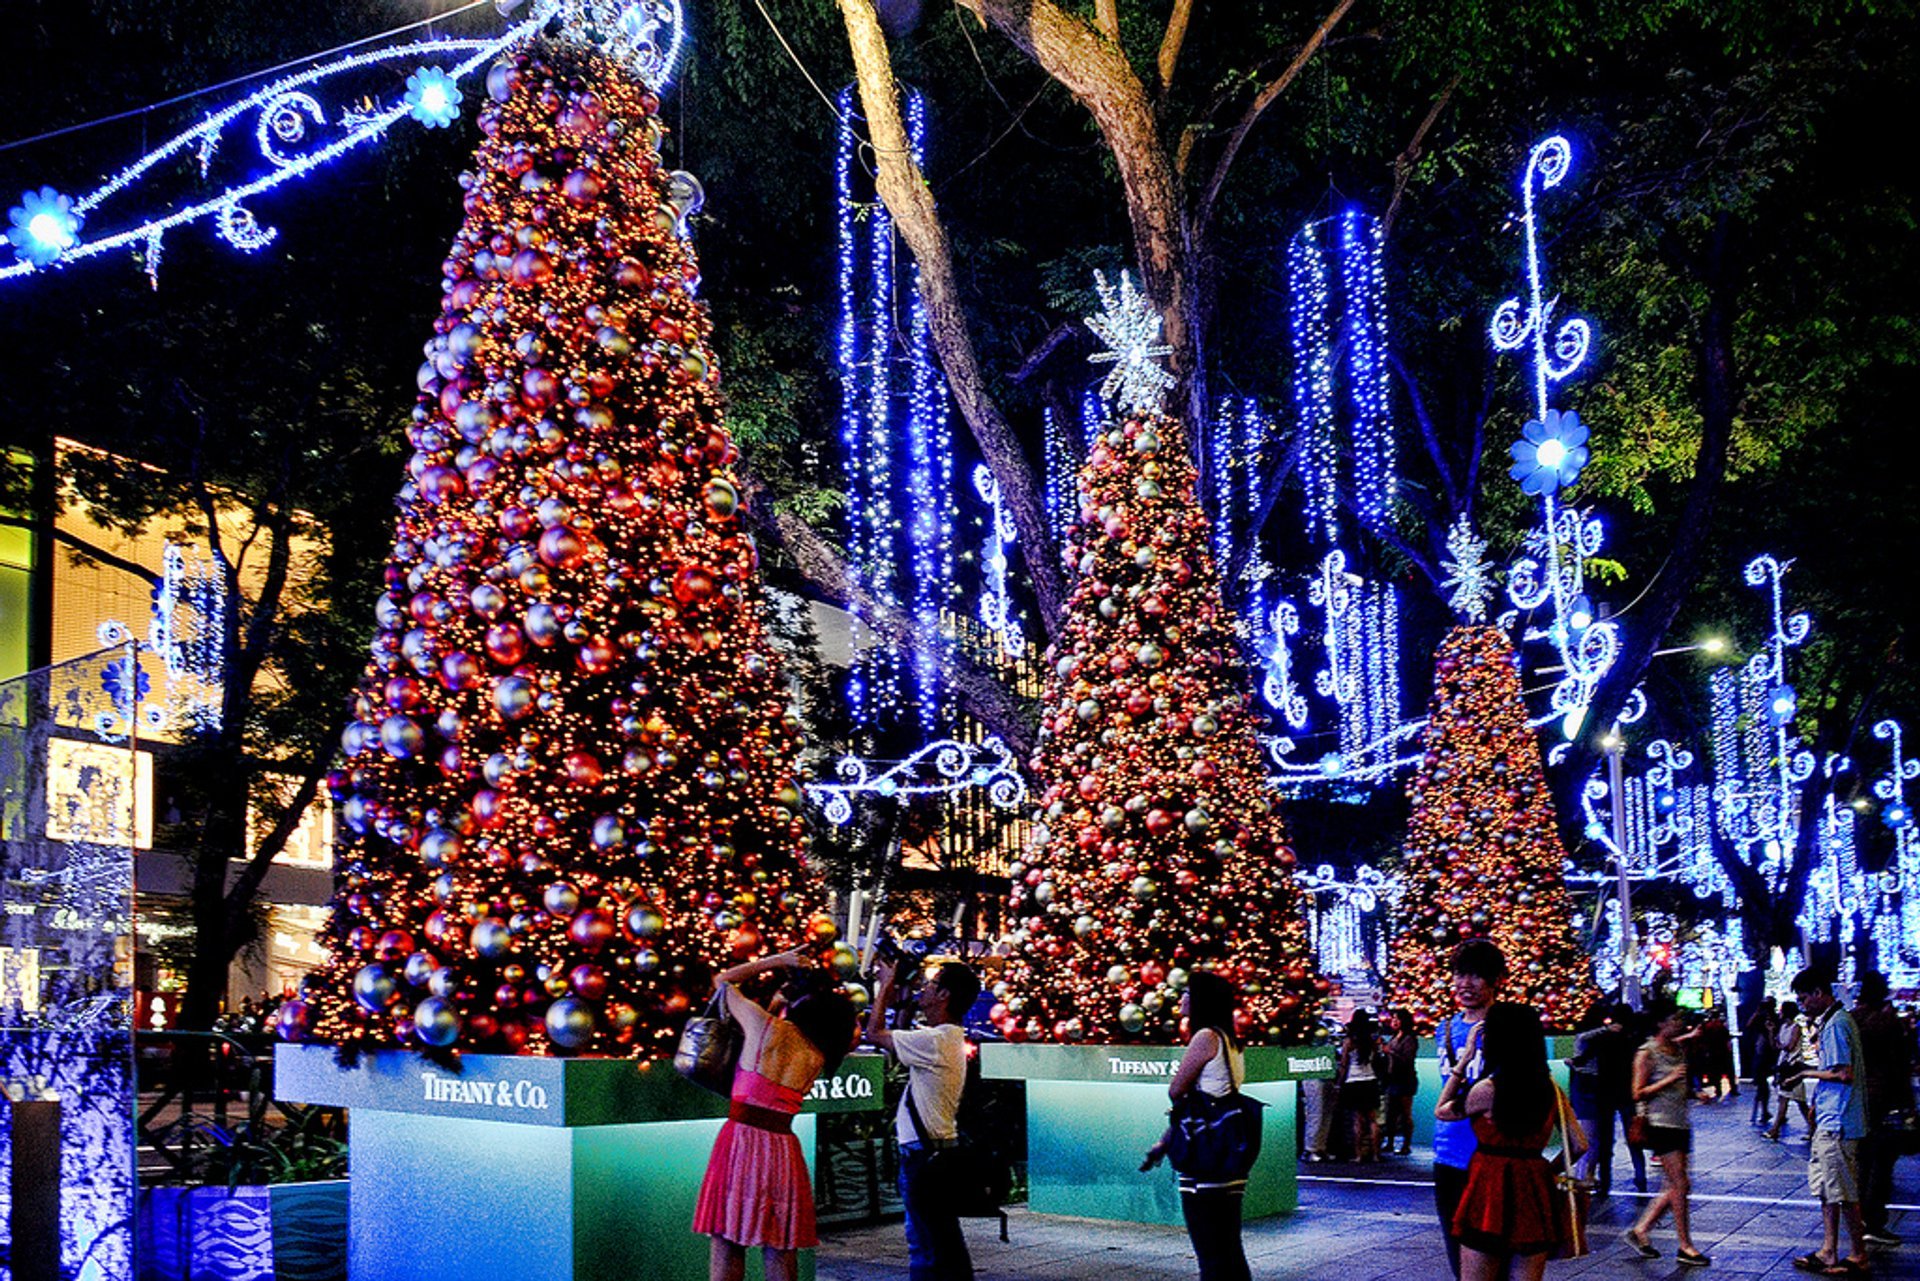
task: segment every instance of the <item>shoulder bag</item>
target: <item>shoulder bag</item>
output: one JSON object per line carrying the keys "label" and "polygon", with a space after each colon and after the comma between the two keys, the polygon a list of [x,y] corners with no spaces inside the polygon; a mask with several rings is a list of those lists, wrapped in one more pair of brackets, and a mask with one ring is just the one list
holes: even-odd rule
{"label": "shoulder bag", "polygon": [[1557,1123],[1560,1133],[1560,1153],[1555,1162],[1555,1186],[1554,1205],[1555,1235],[1559,1244],[1552,1256],[1557,1259],[1583,1258],[1590,1252],[1588,1221],[1591,1205],[1591,1190],[1573,1174],[1577,1153],[1585,1151],[1585,1136],[1572,1116],[1568,1098],[1555,1084],[1554,1088]]}
{"label": "shoulder bag", "polygon": [[[1236,1078],[1229,1093],[1217,1097],[1193,1088],[1173,1103],[1166,1139],[1168,1161],[1179,1174],[1198,1183],[1228,1183],[1245,1179],[1259,1156],[1263,1135],[1262,1113],[1267,1104],[1242,1093]],[[1223,1037],[1221,1053],[1227,1055],[1231,1077],[1231,1058]]]}
{"label": "shoulder bag", "polygon": [[721,992],[717,988],[705,1012],[689,1019],[685,1024],[673,1061],[675,1070],[695,1085],[729,1098],[743,1045],[744,1035],[741,1025],[724,1012]]}

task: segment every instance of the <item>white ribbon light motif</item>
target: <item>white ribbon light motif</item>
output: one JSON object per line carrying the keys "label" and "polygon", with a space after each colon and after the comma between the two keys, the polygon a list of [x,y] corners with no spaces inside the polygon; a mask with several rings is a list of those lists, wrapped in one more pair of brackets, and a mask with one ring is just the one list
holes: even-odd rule
{"label": "white ribbon light motif", "polygon": [[807,783],[804,789],[811,800],[822,805],[825,817],[836,825],[844,825],[853,817],[853,799],[864,794],[885,798],[956,793],[973,788],[984,788],[992,805],[1008,810],[1024,804],[1028,793],[1014,756],[999,738],[990,736],[977,745],[946,739],[929,744],[875,776],[868,761],[848,755],[836,764],[841,781]]}
{"label": "white ribbon light motif", "polygon": [[[682,25],[679,0],[537,0],[527,18],[493,38],[430,39],[363,51],[272,82],[154,149],[81,198],[66,198],[47,188],[18,207],[32,216],[15,237],[16,261],[0,267],[0,282],[123,248],[143,248],[147,275],[156,282],[163,241],[169,231],[204,221],[233,246],[251,253],[274,241],[276,230],[262,225],[244,203],[307,175],[319,166],[379,138],[400,121],[412,117],[431,127],[450,120],[459,96],[453,86],[492,63],[503,52],[554,24],[564,37],[591,44],[629,64],[657,92],[665,88],[680,53]],[[116,196],[135,188],[176,157],[192,154],[204,181],[225,136],[251,120],[253,141],[269,168],[208,198],[189,199],[93,239],[81,234]],[[342,109],[334,123],[309,88],[358,69],[389,63],[412,64],[443,89],[426,101],[414,93],[368,110]],[[450,58],[459,60],[444,70],[429,64]]]}
{"label": "white ribbon light motif", "polygon": [[[1550,697],[1553,710],[1567,715],[1568,738],[1577,733],[1595,688],[1615,659],[1619,644],[1616,624],[1581,615],[1576,605],[1585,608],[1584,561],[1597,554],[1605,539],[1600,523],[1575,508],[1560,508],[1550,488],[1542,493],[1542,524],[1527,537],[1523,554],[1512,566],[1507,594],[1519,611],[1530,611],[1552,603],[1552,623],[1546,628],[1529,628],[1524,639],[1551,641],[1564,670]],[[1553,312],[1559,298],[1545,298],[1534,196],[1559,184],[1571,169],[1572,149],[1566,138],[1553,135],[1532,148],[1521,183],[1527,276],[1527,302],[1511,297],[1495,308],[1488,334],[1496,350],[1528,350],[1536,424],[1549,422],[1549,385],[1566,379],[1583,364],[1591,345],[1591,329],[1585,320],[1571,317],[1554,326]],[[1540,464],[1557,465],[1567,458],[1567,448],[1554,439],[1552,457],[1541,446]]]}

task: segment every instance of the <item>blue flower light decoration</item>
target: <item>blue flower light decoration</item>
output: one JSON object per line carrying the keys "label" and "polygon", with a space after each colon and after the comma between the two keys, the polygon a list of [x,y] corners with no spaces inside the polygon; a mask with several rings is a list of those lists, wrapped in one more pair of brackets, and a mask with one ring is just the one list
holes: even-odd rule
{"label": "blue flower light decoration", "polygon": [[152,678],[143,664],[133,664],[134,671],[133,688],[129,690],[128,673],[129,661],[123,658],[110,662],[102,668],[99,678],[100,687],[117,709],[130,709],[137,701],[145,701],[152,689]]}
{"label": "blue flower light decoration", "polygon": [[1884,809],[1881,816],[1883,824],[1890,829],[1897,831],[1910,823],[1912,818],[1911,812],[1904,800],[1896,800]]}
{"label": "blue flower light decoration", "polygon": [[414,117],[429,129],[448,126],[459,117],[459,106],[463,97],[454,79],[438,67],[420,69],[408,78],[405,101]]}
{"label": "blue flower light decoration", "polygon": [[49,186],[23,193],[22,203],[9,211],[11,226],[6,235],[19,256],[39,267],[52,263],[77,242],[77,235],[82,219],[73,211],[73,199]]}
{"label": "blue flower light decoration", "polygon": [[1529,421],[1523,429],[1523,438],[1511,445],[1510,454],[1514,461],[1509,474],[1530,495],[1550,495],[1560,488],[1574,483],[1588,460],[1588,430],[1574,411],[1548,410],[1543,420]]}

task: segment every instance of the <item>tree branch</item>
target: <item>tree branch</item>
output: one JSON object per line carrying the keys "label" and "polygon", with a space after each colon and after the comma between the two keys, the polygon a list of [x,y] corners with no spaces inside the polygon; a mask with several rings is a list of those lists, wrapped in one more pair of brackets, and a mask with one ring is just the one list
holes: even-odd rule
{"label": "tree branch", "polygon": [[741,468],[735,471],[747,500],[747,515],[756,528],[791,557],[801,575],[822,599],[859,616],[866,626],[912,654],[932,649],[945,683],[963,710],[1001,738],[1023,763],[1030,757],[1037,737],[1033,710],[992,673],[937,635],[927,636],[907,615],[883,605],[868,595],[837,550],[797,514],[780,510],[767,501],[764,485]]}
{"label": "tree branch", "polygon": [[[1092,116],[1112,157],[1126,197],[1136,257],[1145,290],[1164,316],[1164,341],[1173,348],[1172,371],[1182,382],[1183,416],[1195,447],[1202,445],[1208,422],[1201,344],[1203,340],[1199,293],[1192,273],[1192,246],[1174,175],[1147,91],[1121,50],[1086,22],[1065,11],[1053,0],[957,0],[958,4],[993,26],[1068,90]],[[1209,468],[1199,468],[1204,500]]]}
{"label": "tree branch", "polygon": [[1407,394],[1409,403],[1428,455],[1438,474],[1444,491],[1449,512],[1456,516],[1466,512],[1453,471],[1442,450],[1435,425],[1413,376],[1397,353],[1389,352],[1389,359],[1392,369],[1398,375]]}
{"label": "tree branch", "polygon": [[1728,282],[1727,243],[1731,225],[1722,214],[1706,254],[1708,303],[1701,319],[1699,358],[1701,435],[1687,496],[1669,545],[1665,572],[1649,592],[1638,625],[1623,630],[1620,653],[1595,691],[1585,723],[1594,732],[1573,743],[1566,777],[1585,778],[1598,752],[1595,736],[1611,726],[1645,675],[1653,655],[1682,609],[1698,578],[1700,562],[1711,535],[1717,500],[1724,478],[1738,404],[1738,379],[1732,343],[1737,301]]}
{"label": "tree branch", "polygon": [[1240,594],[1237,586],[1258,545],[1259,537],[1271,515],[1286,481],[1297,465],[1307,432],[1296,431],[1290,439],[1286,450],[1271,474],[1265,480],[1258,503],[1243,535],[1236,540],[1237,544],[1232,559],[1223,572],[1223,588],[1237,600]]}
{"label": "tree branch", "polygon": [[1405,148],[1394,161],[1394,184],[1393,193],[1382,219],[1383,234],[1390,234],[1401,200],[1414,168],[1423,152],[1424,140],[1436,123],[1462,79],[1462,73],[1456,72],[1445,85]]}
{"label": "tree branch", "polygon": [[1118,0],[1096,0],[1096,23],[1101,34],[1107,38],[1116,48],[1120,48],[1121,40],[1120,23],[1118,9]]}
{"label": "tree branch", "polygon": [[[987,464],[995,476],[1016,528],[1043,626],[1050,638],[1061,625],[1067,593],[1057,553],[1033,471],[1011,427],[987,391],[959,295],[948,237],[931,190],[912,155],[900,110],[898,85],[872,0],[839,0],[853,57],[861,101],[877,163],[877,191],[920,267],[920,282],[932,338],[949,385]],[[1087,40],[1099,46],[1099,38],[1088,30]]]}
{"label": "tree branch", "polygon": [[1192,14],[1193,0],[1175,0],[1165,30],[1156,62],[1159,93],[1163,103],[1168,96]]}
{"label": "tree branch", "polygon": [[[103,565],[133,575],[153,586],[161,585],[162,576],[133,560],[120,556],[55,525],[51,534],[55,541],[63,544],[79,555]],[[32,521],[0,514],[0,525],[32,529]]]}
{"label": "tree branch", "polygon": [[1204,241],[1218,197],[1233,164],[1248,135],[1263,113],[1294,81],[1354,4],[1356,0],[1337,0],[1336,4],[1285,68],[1257,93],[1230,134],[1205,190],[1194,208],[1190,221],[1194,241]]}
{"label": "tree branch", "polygon": [[1009,380],[1017,384],[1023,384],[1035,375],[1051,355],[1063,344],[1077,337],[1082,330],[1081,324],[1071,321],[1064,321],[1054,327],[1042,341],[1009,376]]}

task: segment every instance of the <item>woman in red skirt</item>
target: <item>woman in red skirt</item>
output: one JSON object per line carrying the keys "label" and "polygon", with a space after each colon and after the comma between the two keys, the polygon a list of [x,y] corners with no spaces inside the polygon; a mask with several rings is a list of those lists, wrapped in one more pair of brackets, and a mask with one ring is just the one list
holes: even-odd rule
{"label": "woman in red skirt", "polygon": [[1478,1146],[1469,1164],[1466,1184],[1452,1227],[1462,1246],[1461,1281],[1496,1281],[1510,1265],[1512,1281],[1540,1281],[1550,1251],[1559,1244],[1554,1215],[1554,1177],[1542,1153],[1556,1125],[1555,1089],[1548,1066],[1544,1034],[1537,1011],[1529,1006],[1504,1001],[1491,1006],[1483,1022],[1474,1028],[1459,1064],[1471,1064],[1480,1049],[1485,1075],[1469,1082],[1458,1068],[1445,1080],[1435,1116],[1443,1120],[1471,1119]]}
{"label": "woman in red skirt", "polygon": [[809,1170],[790,1123],[816,1079],[837,1067],[853,1043],[857,1017],[849,999],[822,983],[791,982],[769,1010],[740,993],[734,985],[769,969],[803,967],[805,958],[791,951],[733,967],[715,977],[726,1015],[742,1025],[743,1045],[731,1093],[729,1114],[716,1139],[696,1205],[693,1231],[712,1236],[710,1281],[741,1281],[748,1248],[764,1248],[766,1281],[793,1281],[797,1274],[797,1250],[818,1245]]}

